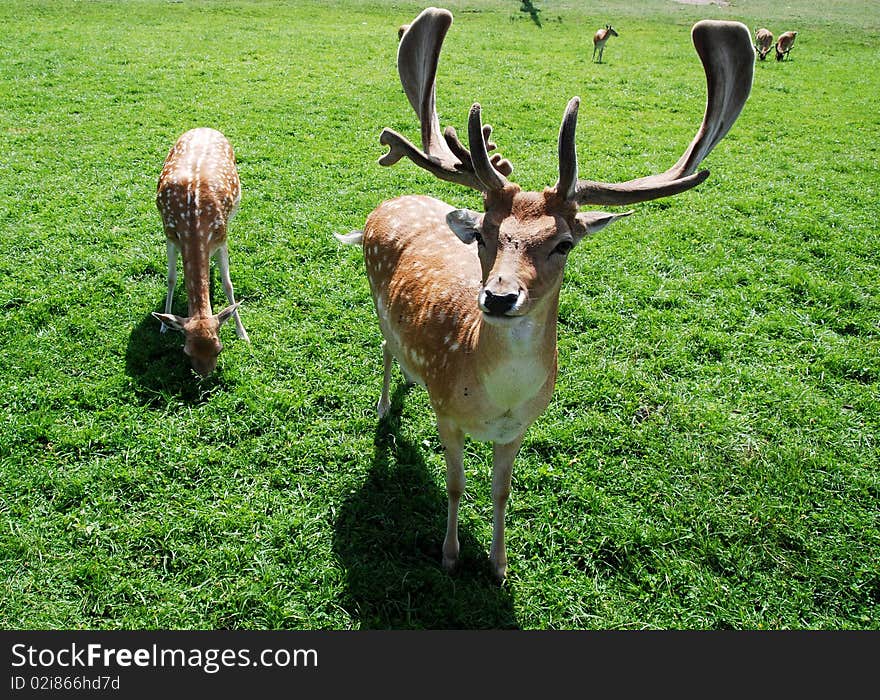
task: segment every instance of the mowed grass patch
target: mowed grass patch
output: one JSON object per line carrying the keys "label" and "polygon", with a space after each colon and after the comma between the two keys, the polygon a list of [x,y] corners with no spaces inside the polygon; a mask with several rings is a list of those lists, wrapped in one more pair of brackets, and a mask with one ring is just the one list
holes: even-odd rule
{"label": "mowed grass patch", "polygon": [[[441,58],[437,89],[441,122],[463,129],[469,106],[478,100],[518,183],[533,190],[555,183],[557,129],[567,99],[582,96],[578,147],[582,177],[614,181],[663,170],[684,150],[701,121],[706,84],[688,34],[694,20],[714,16],[800,32],[789,61],[757,63],[752,96],[731,132],[705,162],[713,175],[695,191],[636,207],[636,213],[585,242],[570,255],[559,313],[560,374],[553,403],[528,433],[516,466],[508,519],[509,581],[498,589],[489,576],[491,450],[486,444],[467,444],[468,489],[461,512],[462,572],[450,578],[439,565],[446,510],[442,453],[424,390],[396,388],[393,416],[381,423],[373,412],[381,384],[380,340],[359,251],[338,246],[331,234],[358,228],[378,202],[402,193],[424,193],[477,209],[480,199],[404,162],[390,169],[376,165],[384,125],[416,138],[419,130],[395,74],[396,29],[421,11],[416,3],[132,2],[13,2],[1,7],[0,100],[0,421],[0,574],[5,585],[0,621],[4,628],[795,628],[878,628],[878,442],[880,305],[877,221],[878,21],[875,10],[834,2],[821,17],[801,1],[764,16],[759,3],[700,7],[655,1],[587,8],[577,3],[542,3],[544,28],[522,18],[514,2],[452,3],[455,19]],[[222,130],[236,149],[243,188],[241,208],[230,227],[231,272],[251,346],[225,328],[218,372],[203,382],[191,374],[177,334],[161,335],[149,312],[162,309],[165,292],[165,248],[153,195],[163,158],[179,133],[201,124]],[[602,66],[590,62],[592,32],[610,20],[622,34],[608,42]],[[215,273],[214,308],[226,304]],[[186,312],[181,283],[174,311]]]}

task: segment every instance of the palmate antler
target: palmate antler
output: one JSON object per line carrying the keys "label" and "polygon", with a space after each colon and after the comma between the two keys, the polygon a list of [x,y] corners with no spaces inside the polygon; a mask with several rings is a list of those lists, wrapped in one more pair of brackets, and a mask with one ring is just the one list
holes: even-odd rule
{"label": "palmate antler", "polygon": [[[577,163],[574,140],[574,125],[565,126],[567,122],[576,122],[577,108],[576,99],[569,103],[560,134],[560,186],[571,193],[574,180],[573,197],[580,204],[618,205],[629,204],[674,195],[696,186],[708,177],[709,171],[695,172],[698,165],[727,133],[739,115],[751,90],[754,66],[754,52],[748,27],[738,22],[703,20],[694,25],[692,32],[693,43],[703,64],[707,81],[707,104],[702,123],[693,140],[679,160],[669,169],[663,173],[614,184],[577,179]],[[563,131],[566,135],[563,144]]]}
{"label": "palmate antler", "polygon": [[512,165],[498,154],[489,157],[487,152],[495,149],[495,144],[490,141],[492,126],[480,124],[479,104],[472,108],[468,126],[468,136],[473,154],[458,139],[455,129],[449,127],[441,134],[435,101],[435,85],[437,68],[442,44],[453,18],[447,10],[430,7],[422,11],[403,35],[398,48],[398,68],[404,91],[420,122],[423,151],[419,149],[399,133],[387,128],[381,133],[380,142],[391,149],[378,161],[383,165],[391,165],[406,157],[441,179],[470,187],[481,192],[502,188],[507,184],[505,176],[512,172]]}
{"label": "palmate antler", "polygon": [[[707,82],[707,104],[702,123],[693,140],[676,164],[665,172],[619,183],[605,183],[579,179],[575,142],[579,98],[575,97],[568,104],[559,133],[559,179],[555,187],[565,198],[578,204],[623,205],[674,195],[696,186],[708,177],[709,171],[696,172],[696,168],[730,129],[743,107],[751,89],[754,66],[754,52],[748,27],[738,22],[703,20],[693,26],[692,39],[705,71]],[[428,7],[413,22],[401,41],[398,52],[398,67],[404,90],[420,121],[423,151],[392,129],[384,129],[379,140],[391,149],[378,161],[383,165],[392,165],[405,156],[440,179],[464,185],[484,193],[502,188],[509,184],[506,178],[512,171],[510,163],[499,155],[487,155],[496,146],[490,141],[491,127],[482,125],[479,104],[474,104],[469,114],[468,135],[471,152],[464,147],[451,127],[441,134],[435,103],[436,72],[443,41],[452,21],[451,12]]]}

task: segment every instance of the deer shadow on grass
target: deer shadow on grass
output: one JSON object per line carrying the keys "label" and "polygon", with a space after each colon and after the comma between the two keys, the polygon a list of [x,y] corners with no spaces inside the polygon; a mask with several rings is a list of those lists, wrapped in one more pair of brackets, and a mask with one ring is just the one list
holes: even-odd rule
{"label": "deer shadow on grass", "polygon": [[441,567],[441,548],[446,526],[447,502],[445,490],[435,483],[422,455],[424,448],[407,441],[400,432],[400,409],[406,387],[402,385],[395,390],[389,412],[379,423],[374,438],[373,464],[363,485],[344,502],[335,523],[334,550],[347,571],[347,588],[344,605],[364,629],[515,629],[519,627],[514,612],[510,590],[495,583],[485,550],[460,522],[459,531],[461,550],[458,570],[451,576]]}
{"label": "deer shadow on grass", "polygon": [[167,406],[170,401],[180,400],[189,405],[198,405],[206,402],[214,392],[226,386],[222,369],[222,356],[215,371],[206,378],[201,378],[192,370],[189,359],[183,352],[183,334],[169,329],[166,333],[160,333],[160,322],[148,313],[131,331],[126,352],[126,374],[134,381],[135,393],[142,405],[160,408]]}

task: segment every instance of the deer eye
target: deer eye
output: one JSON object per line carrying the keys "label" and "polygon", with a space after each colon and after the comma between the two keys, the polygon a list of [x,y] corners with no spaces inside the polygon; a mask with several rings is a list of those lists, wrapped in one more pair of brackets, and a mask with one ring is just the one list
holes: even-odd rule
{"label": "deer eye", "polygon": [[566,255],[572,249],[574,245],[571,240],[563,240],[555,247],[551,253],[551,255],[555,254]]}

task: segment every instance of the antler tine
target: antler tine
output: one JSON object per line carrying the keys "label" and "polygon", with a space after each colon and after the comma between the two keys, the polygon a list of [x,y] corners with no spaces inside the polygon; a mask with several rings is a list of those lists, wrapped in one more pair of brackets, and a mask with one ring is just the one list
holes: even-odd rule
{"label": "antler tine", "polygon": [[476,176],[484,185],[484,191],[501,190],[509,184],[505,177],[495,167],[489,157],[488,153],[484,128],[481,119],[481,106],[476,102],[470,109],[468,124],[468,138],[471,149],[471,158]]}
{"label": "antler tine", "polygon": [[[473,164],[470,152],[462,143],[458,137],[455,128],[450,126],[445,129],[443,136],[450,148],[466,169],[473,171]],[[498,154],[494,154],[490,159],[493,165],[502,175],[509,176],[512,172],[513,168],[511,163]],[[491,151],[497,148],[496,144],[490,140],[492,128],[489,124],[483,125],[483,135],[487,151]]]}
{"label": "antler tine", "polygon": [[663,173],[619,183],[605,183],[582,180],[578,181],[574,197],[578,204],[620,205],[634,203],[673,195],[691,188],[705,180],[709,176],[709,171],[695,172],[697,167],[729,130],[739,115],[750,93],[754,68],[754,51],[749,30],[743,23],[703,19],[692,27],[692,40],[705,70],[707,82],[707,104],[702,123],[693,140],[675,165]]}
{"label": "antler tine", "polygon": [[449,126],[443,131],[443,136],[448,146],[453,153],[461,162],[464,167],[471,171],[473,170],[473,166],[469,150],[463,144],[460,140],[454,127]]}
{"label": "antler tine", "polygon": [[574,199],[578,175],[578,168],[575,139],[578,110],[580,100],[577,96],[569,101],[561,124],[558,142],[559,172],[559,179],[555,187],[556,191],[566,199]]}
{"label": "antler tine", "polygon": [[[452,22],[452,14],[447,10],[430,7],[422,11],[403,35],[398,48],[398,70],[404,91],[420,122],[422,151],[395,130],[384,128],[379,141],[391,149],[378,160],[381,165],[391,165],[406,157],[441,179],[470,187],[486,193],[486,186],[474,170],[471,154],[458,139],[454,129],[448,127],[445,133],[441,133],[436,110],[435,92],[436,74],[442,44]],[[513,170],[509,162],[496,155],[491,160],[501,173],[508,174]],[[484,129],[483,148],[492,151],[496,146],[488,140],[492,128],[488,126]]]}
{"label": "antler tine", "polygon": [[[495,169],[504,176],[508,176],[512,173],[513,167],[509,160],[505,159],[501,155],[497,153],[491,156],[490,161]],[[496,149],[496,144],[490,140],[493,127],[487,124],[483,126],[483,134],[485,146],[487,151],[491,151]]]}

